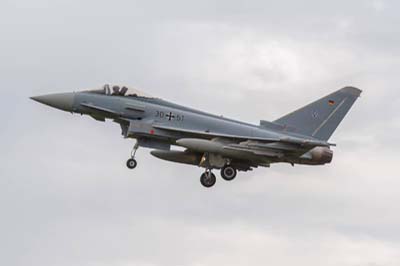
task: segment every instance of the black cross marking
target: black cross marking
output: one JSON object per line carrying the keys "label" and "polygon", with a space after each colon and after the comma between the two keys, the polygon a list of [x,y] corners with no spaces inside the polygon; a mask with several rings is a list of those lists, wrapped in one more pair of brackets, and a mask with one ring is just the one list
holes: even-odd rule
{"label": "black cross marking", "polygon": [[170,121],[175,118],[175,114],[174,116],[172,112],[170,112],[170,113],[165,116],[168,118],[169,122]]}

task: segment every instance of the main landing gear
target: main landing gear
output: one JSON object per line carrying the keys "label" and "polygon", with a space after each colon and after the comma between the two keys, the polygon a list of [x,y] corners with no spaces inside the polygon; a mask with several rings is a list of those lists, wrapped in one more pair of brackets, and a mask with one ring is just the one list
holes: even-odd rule
{"label": "main landing gear", "polygon": [[236,176],[237,174],[237,170],[233,167],[229,165],[225,165],[221,170],[221,176],[224,180],[228,181],[232,181]]}
{"label": "main landing gear", "polygon": [[[215,185],[216,181],[216,176],[213,174],[211,169],[206,169],[206,171],[201,175],[200,180],[201,183],[204,187],[209,188]],[[237,169],[232,166],[228,165],[225,165],[221,170],[221,176],[224,180],[228,181],[232,181],[237,175]]]}
{"label": "main landing gear", "polygon": [[137,166],[137,161],[135,160],[135,156],[137,151],[139,147],[139,145],[137,141],[136,143],[132,150],[131,154],[131,158],[127,160],[126,164],[129,169],[135,169]]}
{"label": "main landing gear", "polygon": [[211,169],[208,169],[201,175],[200,180],[201,183],[204,187],[209,188],[215,185],[216,181],[216,176],[212,173]]}

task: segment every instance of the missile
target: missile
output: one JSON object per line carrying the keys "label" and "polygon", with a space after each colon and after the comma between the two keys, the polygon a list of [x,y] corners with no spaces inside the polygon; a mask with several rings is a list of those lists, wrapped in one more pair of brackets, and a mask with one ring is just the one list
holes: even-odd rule
{"label": "missile", "polygon": [[155,151],[151,151],[151,154],[156,157],[163,160],[179,163],[195,165],[199,165],[201,160],[202,155],[185,151],[173,151],[157,150],[153,150]]}

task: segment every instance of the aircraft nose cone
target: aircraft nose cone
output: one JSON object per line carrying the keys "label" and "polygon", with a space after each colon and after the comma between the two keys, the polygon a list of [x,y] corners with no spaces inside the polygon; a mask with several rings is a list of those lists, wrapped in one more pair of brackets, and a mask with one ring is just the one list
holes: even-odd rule
{"label": "aircraft nose cone", "polygon": [[73,111],[74,99],[74,93],[59,93],[57,94],[52,94],[37,96],[31,97],[31,99],[40,103],[59,109],[70,112]]}

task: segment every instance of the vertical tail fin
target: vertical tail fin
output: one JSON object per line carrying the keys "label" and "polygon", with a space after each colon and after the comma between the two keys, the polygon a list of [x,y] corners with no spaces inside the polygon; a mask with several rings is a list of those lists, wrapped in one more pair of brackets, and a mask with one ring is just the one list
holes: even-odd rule
{"label": "vertical tail fin", "polygon": [[288,126],[289,128],[293,128],[293,132],[317,138],[323,140],[328,140],[334,132],[360,95],[362,91],[353,87],[346,87],[310,104],[279,119],[273,122]]}

